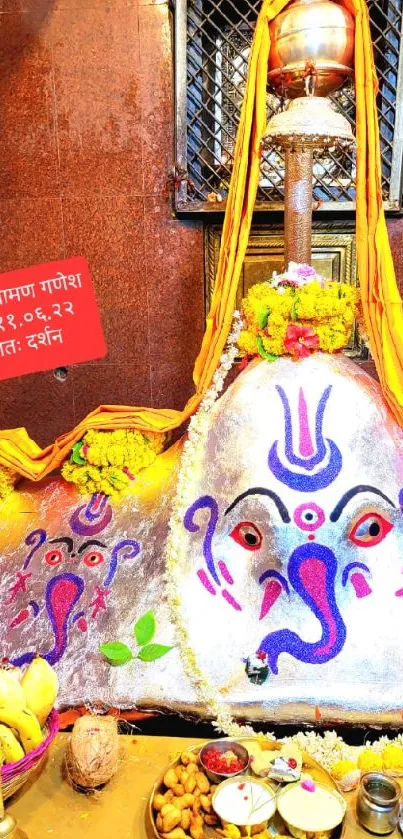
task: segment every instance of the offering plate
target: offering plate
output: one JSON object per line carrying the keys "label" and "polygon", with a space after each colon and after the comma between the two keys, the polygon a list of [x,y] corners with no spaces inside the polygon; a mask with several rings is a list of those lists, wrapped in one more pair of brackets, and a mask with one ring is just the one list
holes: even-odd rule
{"label": "offering plate", "polygon": [[[154,839],[161,839],[161,834],[156,825],[157,812],[153,808],[154,796],[166,790],[163,781],[165,774],[170,768],[175,769],[181,762],[179,752],[177,757],[169,763],[165,767],[159,775],[152,789],[147,808],[147,828],[150,836]],[[337,791],[337,785],[328,772],[304,751],[302,771],[309,773],[315,783],[327,786]],[[290,836],[277,812],[268,828],[270,836]],[[204,839],[224,839],[215,827],[204,825]],[[332,839],[347,839],[345,820],[332,832]],[[266,740],[264,744],[264,751],[281,750],[281,742]],[[185,749],[198,756],[205,743]],[[273,788],[283,788],[284,785],[268,780],[267,782]],[[251,737],[235,738],[240,743],[250,741]]]}

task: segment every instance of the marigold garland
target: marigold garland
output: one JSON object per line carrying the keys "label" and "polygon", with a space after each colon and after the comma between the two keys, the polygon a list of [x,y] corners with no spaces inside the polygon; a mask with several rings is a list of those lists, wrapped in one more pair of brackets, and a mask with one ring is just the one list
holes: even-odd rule
{"label": "marigold garland", "polygon": [[358,314],[359,294],[357,289],[348,284],[327,280],[320,276],[309,266],[291,263],[287,272],[280,275],[274,275],[270,282],[263,282],[252,286],[242,304],[244,327],[239,338],[239,347],[242,353],[249,356],[259,355],[268,360],[274,360],[277,356],[290,355],[295,358],[302,358],[318,350],[330,353],[338,352],[348,345],[353,325]]}
{"label": "marigold garland", "polygon": [[167,436],[159,433],[143,434],[139,431],[119,430],[109,432],[90,430],[79,443],[73,447],[71,458],[63,465],[61,473],[65,480],[75,483],[82,494],[101,492],[116,499],[127,493],[137,473],[154,462],[157,456],[163,449]]}
{"label": "marigold garland", "polygon": [[6,467],[0,465],[0,500],[5,498],[12,493],[19,477],[18,473],[14,472]]}

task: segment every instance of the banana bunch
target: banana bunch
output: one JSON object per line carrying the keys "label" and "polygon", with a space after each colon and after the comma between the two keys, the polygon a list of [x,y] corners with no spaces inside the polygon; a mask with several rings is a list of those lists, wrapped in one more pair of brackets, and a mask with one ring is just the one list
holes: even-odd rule
{"label": "banana bunch", "polygon": [[0,763],[14,763],[40,745],[44,738],[42,728],[48,716],[54,705],[58,691],[58,680],[55,672],[46,660],[36,656],[23,674],[20,668],[5,664],[0,667],[0,752],[1,758]]}

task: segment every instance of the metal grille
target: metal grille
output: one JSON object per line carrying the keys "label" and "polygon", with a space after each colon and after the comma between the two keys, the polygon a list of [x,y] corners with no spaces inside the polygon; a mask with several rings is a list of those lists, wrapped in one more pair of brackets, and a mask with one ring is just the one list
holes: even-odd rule
{"label": "metal grille", "polygon": [[[176,208],[185,211],[216,211],[223,208],[228,189],[236,134],[244,90],[252,35],[261,0],[176,0],[176,85],[177,127]],[[403,137],[403,115],[402,111],[403,71],[401,40],[403,0],[368,0],[379,85],[378,107],[381,141],[383,192],[386,209],[400,211]],[[355,157],[345,152],[334,152],[314,162],[314,196],[320,210],[350,210],[354,207]],[[261,176],[256,209],[271,210],[280,209],[283,201],[284,163],[282,155],[276,152],[266,152],[262,159]],[[355,121],[355,104],[354,91],[351,86],[336,93],[333,98],[353,125]],[[267,93],[267,112],[268,118],[283,105],[278,98]]]}

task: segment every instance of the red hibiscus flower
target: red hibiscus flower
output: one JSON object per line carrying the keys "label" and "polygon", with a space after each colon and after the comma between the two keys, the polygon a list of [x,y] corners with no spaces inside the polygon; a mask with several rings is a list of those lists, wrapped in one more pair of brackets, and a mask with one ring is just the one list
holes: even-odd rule
{"label": "red hibiscus flower", "polygon": [[293,323],[288,326],[284,343],[285,347],[289,353],[298,359],[303,358],[308,356],[319,347],[319,337],[311,327],[305,327]]}

